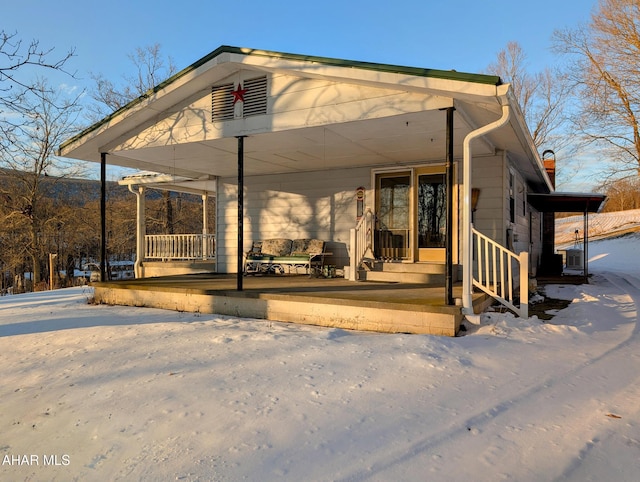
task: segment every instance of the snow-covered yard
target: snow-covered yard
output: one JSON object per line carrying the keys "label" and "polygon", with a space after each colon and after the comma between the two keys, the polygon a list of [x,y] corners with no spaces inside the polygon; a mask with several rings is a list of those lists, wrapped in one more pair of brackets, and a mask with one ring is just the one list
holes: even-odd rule
{"label": "snow-covered yard", "polygon": [[[633,230],[640,231],[640,209],[614,212],[598,213],[591,213],[588,217],[588,223],[589,239],[598,239],[603,237],[609,237],[617,233],[622,234]],[[573,216],[556,219],[555,228],[555,242],[557,247],[564,246],[572,247],[576,240],[576,229],[578,232],[578,237],[581,245],[584,234],[584,215],[575,215]]]}
{"label": "snow-covered yard", "polygon": [[485,313],[480,326],[470,326],[465,336],[456,338],[361,333],[264,321],[146,309],[89,305],[90,288],[78,288],[0,298],[0,458],[0,480],[201,480],[382,481],[417,480],[445,481],[546,480],[637,481],[640,465],[640,328],[637,321],[640,298],[640,236],[625,237],[590,244],[592,283],[584,286],[556,285],[547,287],[547,296],[574,301],[548,322],[520,319],[509,314]]}

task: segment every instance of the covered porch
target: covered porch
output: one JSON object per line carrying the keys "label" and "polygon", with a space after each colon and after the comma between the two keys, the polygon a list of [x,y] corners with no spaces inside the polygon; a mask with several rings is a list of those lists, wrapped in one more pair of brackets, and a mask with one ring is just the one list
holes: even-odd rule
{"label": "covered porch", "polygon": [[[505,222],[504,181],[488,186],[484,196],[491,194],[498,204],[485,208],[485,223],[477,232],[472,229],[472,171],[490,171],[489,178],[503,180],[511,166],[531,192],[548,192],[550,185],[510,86],[493,76],[333,59],[222,46],[144,95],[61,145],[59,155],[101,163],[103,174],[107,163],[165,174],[172,179],[215,180],[218,203],[215,252],[216,280],[235,278],[235,295],[213,303],[219,313],[228,313],[227,304],[234,306],[255,281],[243,277],[243,257],[254,241],[277,238],[297,239],[312,238],[328,242],[332,265],[347,268],[352,280],[379,244],[383,250],[400,249],[391,255],[398,264],[440,263],[446,266],[444,286],[439,288],[439,302],[455,315],[445,330],[423,328],[431,332],[456,333],[462,314],[474,313],[475,286],[490,292],[526,316],[527,292],[520,293],[519,306],[515,296],[516,272],[525,280],[527,263],[518,258],[519,269],[511,269],[513,256],[501,248]],[[125,301],[119,288],[102,286],[96,290],[101,301],[148,306],[147,295],[133,285],[123,285],[139,297],[137,301]],[[474,280],[473,240],[480,234],[486,235],[485,274],[492,259],[491,276]],[[192,292],[183,291],[182,279],[168,278],[176,284],[172,309],[187,302]],[[408,195],[385,200],[379,196],[390,188]],[[385,310],[389,327],[404,316],[401,309],[394,314]],[[410,287],[427,300],[428,285],[416,283]],[[383,219],[385,226],[379,226],[384,208],[392,208],[393,215]],[[431,318],[423,314],[417,324],[431,326]],[[380,283],[354,291],[374,293]],[[325,311],[322,324],[333,322],[334,314]],[[349,318],[342,309],[335,309],[335,318]],[[421,211],[432,200],[439,207]],[[462,277],[464,288],[452,284]],[[266,292],[250,299],[265,300]],[[384,284],[392,289],[403,284]],[[194,306],[197,311],[211,305]]]}

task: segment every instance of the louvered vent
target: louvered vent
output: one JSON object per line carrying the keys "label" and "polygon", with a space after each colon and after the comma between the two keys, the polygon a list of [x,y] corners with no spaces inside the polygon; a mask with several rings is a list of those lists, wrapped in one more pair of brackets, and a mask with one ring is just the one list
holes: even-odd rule
{"label": "louvered vent", "polygon": [[233,83],[212,87],[212,122],[234,119],[234,106],[233,101],[234,97],[232,93],[234,89]]}
{"label": "louvered vent", "polygon": [[244,97],[243,116],[246,117],[257,115],[262,115],[267,113],[267,76],[246,80],[244,82],[244,88],[246,91]]}

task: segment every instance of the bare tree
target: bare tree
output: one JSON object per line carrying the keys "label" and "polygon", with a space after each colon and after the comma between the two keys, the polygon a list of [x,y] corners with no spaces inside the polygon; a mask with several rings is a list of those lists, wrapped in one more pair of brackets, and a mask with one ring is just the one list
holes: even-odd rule
{"label": "bare tree", "polygon": [[[146,94],[177,71],[171,58],[163,58],[161,51],[161,46],[158,43],[144,47],[138,48],[128,56],[135,69],[136,74],[132,76],[124,76],[122,87],[119,87],[101,74],[91,74],[96,86],[95,91],[90,94],[96,103],[89,106],[90,120],[95,122],[123,107],[133,100]],[[163,197],[165,206],[163,222],[166,234],[174,234],[174,219],[170,193],[164,190]]]}
{"label": "bare tree", "polygon": [[135,69],[135,75],[124,76],[122,80],[122,86],[117,85],[100,73],[92,73],[91,77],[95,84],[95,90],[89,94],[96,103],[89,106],[89,115],[91,121],[95,122],[123,107],[133,100],[147,93],[160,83],[175,73],[176,68],[171,58],[163,58],[160,45],[156,44],[138,48],[128,57]]}
{"label": "bare tree", "polygon": [[578,109],[572,121],[576,134],[592,151],[596,150],[603,161],[608,161],[609,167],[603,174],[609,177],[637,176],[640,172],[640,131],[638,125],[638,116],[640,112],[640,3],[636,0],[599,0],[598,6],[594,11],[589,24],[578,28],[559,31],[554,34],[554,46],[557,51],[566,55],[570,59],[569,68],[570,79],[577,88],[579,99]]}
{"label": "bare tree", "polygon": [[604,192],[607,196],[607,201],[603,210],[605,212],[620,211],[640,209],[640,177],[632,177],[605,181],[602,185],[598,187],[598,190]]}
{"label": "bare tree", "polygon": [[13,142],[5,148],[1,162],[5,176],[11,179],[0,187],[0,195],[4,203],[2,225],[24,234],[24,238],[20,248],[30,260],[34,284],[40,281],[44,252],[59,229],[58,213],[51,199],[56,197],[51,195],[58,180],[64,177],[80,175],[83,165],[54,157],[55,149],[75,129],[74,124],[79,111],[79,97],[67,98],[58,91],[53,90],[46,81],[39,79],[21,99],[20,112],[13,113],[15,120],[11,134]]}
{"label": "bare tree", "polygon": [[75,51],[71,50],[57,59],[51,59],[55,49],[43,49],[35,39],[27,45],[18,38],[16,33],[9,33],[0,29],[0,154],[15,141],[16,130],[20,128],[21,114],[25,113],[27,108],[26,99],[30,96],[40,96],[41,100],[49,98],[52,91],[43,92],[40,85],[29,80],[34,71],[44,70],[59,71],[74,76],[66,68],[67,61],[74,55]]}
{"label": "bare tree", "polygon": [[556,151],[565,146],[566,142],[561,134],[562,128],[566,120],[564,116],[564,109],[569,95],[569,91],[565,78],[559,71],[548,68],[539,73],[530,73],[527,69],[527,57],[518,42],[509,42],[504,50],[500,51],[495,62],[487,67],[488,72],[499,76],[505,81],[512,84],[513,91],[517,99],[531,133],[535,145],[541,150],[548,148]]}

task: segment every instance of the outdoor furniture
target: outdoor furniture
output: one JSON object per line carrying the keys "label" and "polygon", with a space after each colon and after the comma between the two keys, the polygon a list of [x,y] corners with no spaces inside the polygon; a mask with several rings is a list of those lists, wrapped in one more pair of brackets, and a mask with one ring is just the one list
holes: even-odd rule
{"label": "outdoor furniture", "polygon": [[292,268],[305,268],[307,274],[321,273],[326,253],[324,241],[317,239],[294,239],[275,238],[254,242],[250,251],[245,253],[244,274],[277,273],[284,274],[286,266],[290,274]]}

